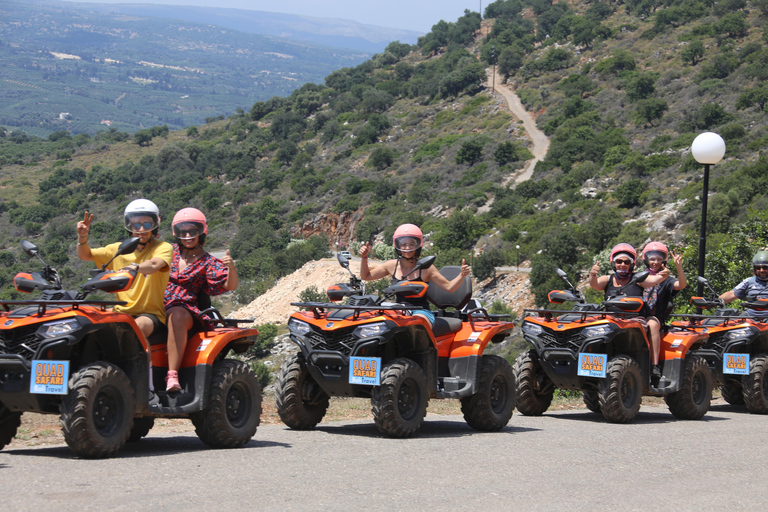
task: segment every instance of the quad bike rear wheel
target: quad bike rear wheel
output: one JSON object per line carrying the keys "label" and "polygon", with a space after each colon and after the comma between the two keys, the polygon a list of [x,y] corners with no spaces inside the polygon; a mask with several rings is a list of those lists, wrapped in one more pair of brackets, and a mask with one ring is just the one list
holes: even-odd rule
{"label": "quad bike rear wheel", "polygon": [[131,443],[136,442],[148,435],[148,434],[154,425],[154,417],[146,416],[142,417],[135,417],[131,431],[127,441]]}
{"label": "quad bike rear wheel", "polygon": [[21,412],[13,412],[0,402],[0,449],[2,449],[12,441],[16,434],[21,422]]}
{"label": "quad bike rear wheel", "polygon": [[601,410],[599,400],[599,393],[596,391],[586,391],[582,391],[582,395],[583,401],[588,409],[589,410],[595,413],[601,413]]}
{"label": "quad bike rear wheel", "polygon": [[201,441],[213,448],[234,448],[245,444],[253,437],[259,424],[262,407],[262,399],[261,388],[257,378],[250,366],[243,362],[225,359],[214,364],[207,405],[202,411],[189,415]]}
{"label": "quad bike rear wheel", "polygon": [[112,456],[126,443],[132,427],[135,404],[134,393],[128,378],[120,368],[107,362],[95,362],[84,367],[74,374],[69,381],[69,392],[62,401],[60,421],[66,443],[79,456],[85,458],[103,458]]}
{"label": "quad bike rear wheel", "polygon": [[555,388],[554,384],[544,371],[534,350],[530,350],[520,354],[516,360],[513,368],[516,388],[516,405],[519,412],[527,416],[540,416],[548,409],[553,398]]}
{"label": "quad bike rear wheel", "polygon": [[680,390],[665,396],[665,401],[671,412],[676,418],[690,420],[700,419],[709,410],[713,385],[713,379],[706,358],[691,354],[686,357],[682,380],[682,386]]}
{"label": "quad bike rear wheel", "polygon": [[763,353],[756,356],[750,360],[750,373],[744,377],[744,391],[743,395],[747,409],[750,413],[757,414],[768,414],[768,374],[768,354]]}
{"label": "quad bike rear wheel", "polygon": [[290,428],[296,430],[308,430],[314,428],[324,417],[329,406],[329,396],[315,381],[309,373],[303,354],[299,352],[290,357],[282,366],[278,376],[276,388],[276,404],[278,414],[283,422]]}
{"label": "quad bike rear wheel", "polygon": [[512,416],[515,406],[515,377],[511,365],[503,358],[491,355],[484,355],[482,361],[478,385],[478,390],[474,395],[460,399],[461,410],[468,425],[477,430],[484,431],[498,431],[506,426]]}
{"label": "quad bike rear wheel", "polygon": [[599,384],[599,403],[601,412],[608,421],[615,423],[627,423],[633,420],[639,411],[643,389],[641,371],[637,362],[631,356],[621,355],[610,360],[607,365],[606,378],[601,380]]}
{"label": "quad bike rear wheel", "polygon": [[744,390],[742,385],[730,383],[728,384],[720,385],[721,396],[728,404],[735,405],[743,405],[745,404],[743,392],[744,394]]}
{"label": "quad bike rear wheel", "polygon": [[425,417],[428,400],[426,377],[423,371],[414,361],[404,358],[399,358],[387,364],[382,368],[381,377],[381,386],[374,387],[371,398],[372,411],[377,428],[383,433],[391,437],[402,438],[413,435],[421,426]]}

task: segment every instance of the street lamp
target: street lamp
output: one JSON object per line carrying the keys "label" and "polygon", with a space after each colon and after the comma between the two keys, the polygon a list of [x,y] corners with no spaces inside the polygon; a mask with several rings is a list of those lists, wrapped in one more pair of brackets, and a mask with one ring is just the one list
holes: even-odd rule
{"label": "street lamp", "polygon": [[520,264],[519,259],[519,252],[520,246],[518,245],[516,245],[516,258],[517,270],[519,273],[519,268]]}
{"label": "street lamp", "polygon": [[[725,153],[726,147],[722,138],[717,134],[710,132],[706,132],[697,136],[694,140],[691,147],[692,155],[697,162],[704,165],[704,176],[703,183],[701,225],[699,246],[698,275],[704,277],[705,267],[706,233],[707,206],[708,192],[709,171],[710,165],[714,165],[721,161]],[[702,297],[705,286],[700,282],[698,285],[697,294]]]}

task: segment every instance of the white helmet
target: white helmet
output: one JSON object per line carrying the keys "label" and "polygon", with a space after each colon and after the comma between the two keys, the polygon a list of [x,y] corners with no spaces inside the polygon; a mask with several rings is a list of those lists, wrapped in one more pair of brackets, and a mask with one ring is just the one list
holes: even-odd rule
{"label": "white helmet", "polygon": [[[152,201],[145,199],[137,199],[128,204],[124,212],[124,224],[127,230],[131,232],[136,232],[151,231],[156,235],[160,222],[160,216],[158,207]],[[141,224],[134,221],[134,218],[139,216],[152,218],[150,223]]]}

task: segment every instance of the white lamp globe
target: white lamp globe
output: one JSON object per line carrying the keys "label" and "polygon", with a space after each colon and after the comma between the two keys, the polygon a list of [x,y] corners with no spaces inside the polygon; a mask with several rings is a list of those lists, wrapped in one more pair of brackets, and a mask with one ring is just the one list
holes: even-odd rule
{"label": "white lamp globe", "polygon": [[725,153],[726,148],[724,140],[718,134],[711,132],[704,132],[696,137],[693,142],[691,148],[693,156],[698,163],[705,164],[716,164],[721,161]]}

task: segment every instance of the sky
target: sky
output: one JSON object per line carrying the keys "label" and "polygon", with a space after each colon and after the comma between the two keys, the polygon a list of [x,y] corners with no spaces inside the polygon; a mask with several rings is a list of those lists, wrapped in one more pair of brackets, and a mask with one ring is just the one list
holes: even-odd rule
{"label": "sky", "polygon": [[304,15],[316,17],[337,18],[351,20],[366,24],[392,28],[413,30],[425,33],[429,32],[432,26],[440,20],[454,22],[463,15],[465,8],[479,13],[493,0],[281,0],[277,2],[262,0],[79,0],[88,3],[133,3],[202,6],[243,9]]}

